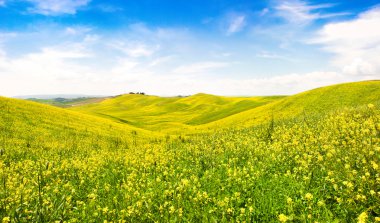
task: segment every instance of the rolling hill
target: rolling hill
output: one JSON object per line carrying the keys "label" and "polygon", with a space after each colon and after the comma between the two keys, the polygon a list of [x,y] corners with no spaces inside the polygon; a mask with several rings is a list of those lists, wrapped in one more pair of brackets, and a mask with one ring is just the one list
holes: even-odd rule
{"label": "rolling hill", "polygon": [[189,126],[195,126],[215,121],[237,113],[261,106],[283,98],[283,96],[259,97],[225,97],[206,94],[198,94],[187,97],[163,97],[131,94],[127,94],[105,100],[98,103],[88,104],[81,106],[72,107],[69,109],[108,118],[123,123],[146,129],[159,131],[180,129]]}
{"label": "rolling hill", "polygon": [[380,103],[380,81],[364,81],[362,82],[357,82],[334,85],[315,89],[284,98],[269,104],[245,111],[199,127],[197,128],[210,129],[218,128],[241,127],[247,127],[261,124],[270,121],[271,119],[278,120],[286,120],[304,115],[308,116],[325,114],[338,109],[361,106],[371,103],[376,104]]}
{"label": "rolling hill", "polygon": [[[378,172],[380,161],[380,112],[379,108],[380,81],[369,81],[330,86],[287,97],[234,98],[200,94],[184,98],[165,98],[137,95],[124,95],[93,104],[79,106],[78,110],[89,114],[32,102],[0,97],[0,219],[5,222],[226,222],[353,222],[362,217],[373,223],[380,216]],[[317,117],[306,120],[297,118],[289,122],[280,122],[270,128],[261,124],[274,119],[289,119],[302,116],[310,117],[317,113]],[[162,127],[165,133],[178,133],[178,136],[168,136],[157,132],[140,129],[125,122],[131,120],[144,127],[155,129]],[[104,108],[101,115],[94,113],[96,108]],[[94,109],[90,112],[84,108]]]}
{"label": "rolling hill", "polygon": [[118,141],[122,141],[126,143],[130,143],[132,138],[137,138],[134,136],[144,137],[148,135],[151,137],[156,134],[131,126],[114,122],[108,119],[103,118],[80,113],[34,102],[0,97],[0,112],[1,146],[4,148],[17,146],[20,147],[34,148],[42,151],[50,149],[65,148],[67,144],[78,146],[89,146],[95,144],[99,141],[108,142],[111,144]]}
{"label": "rolling hill", "polygon": [[236,128],[253,126],[270,121],[272,118],[276,120],[283,120],[293,118],[305,114],[316,114],[324,113],[341,108],[380,102],[380,81],[363,81],[365,82],[346,83],[315,89],[291,96],[253,97],[225,97],[206,94],[198,94],[188,97],[172,97],[168,98],[155,96],[137,95],[123,95],[105,100],[98,103],[87,104],[82,106],[76,106],[69,109],[112,119],[122,123],[126,123],[140,128],[171,133],[181,133],[182,135],[185,130],[190,133],[207,130],[232,127]]}

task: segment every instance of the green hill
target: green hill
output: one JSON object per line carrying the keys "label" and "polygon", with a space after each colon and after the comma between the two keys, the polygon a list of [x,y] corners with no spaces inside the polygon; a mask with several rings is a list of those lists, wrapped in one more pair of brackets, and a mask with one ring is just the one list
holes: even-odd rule
{"label": "green hill", "polygon": [[[184,98],[165,98],[137,95],[124,95],[90,105],[85,105],[80,108],[105,109],[100,117],[33,102],[0,97],[0,221],[5,222],[341,222],[354,222],[364,218],[368,222],[376,222],[380,214],[379,201],[380,130],[379,119],[380,81],[369,81],[330,86],[287,97],[234,98],[200,94]],[[178,136],[164,137],[159,133],[141,129],[127,124],[129,119],[151,129],[163,127],[166,132],[182,134]],[[288,120],[271,126],[261,125],[272,118]]]}
{"label": "green hill", "polygon": [[353,107],[370,103],[377,103],[380,99],[380,81],[366,81],[362,82],[348,83],[319,88],[291,96],[253,97],[225,97],[206,94],[198,94],[187,97],[164,97],[140,95],[123,95],[105,100],[98,103],[93,103],[70,108],[69,109],[103,117],[145,129],[181,134],[199,132],[199,131],[233,127],[235,128],[252,126],[267,122],[272,119],[277,120],[284,120],[302,115],[319,114],[346,107]]}
{"label": "green hill", "polygon": [[341,84],[323,87],[308,91],[281,99],[263,106],[248,110],[202,126],[196,127],[199,129],[208,129],[232,127],[247,127],[267,122],[273,118],[275,120],[284,120],[297,117],[301,115],[307,115],[322,114],[342,108],[353,107],[364,105],[371,103],[380,103],[380,81],[364,81],[362,82],[358,82]]}
{"label": "green hill", "polygon": [[120,122],[151,130],[175,130],[189,126],[193,126],[207,123],[221,119],[234,114],[264,105],[283,98],[283,96],[261,97],[224,97],[205,94],[198,94],[188,97],[162,97],[132,94],[130,95],[124,95],[102,101],[98,103],[89,104],[70,108],[72,110],[79,111],[104,117]]}
{"label": "green hill", "polygon": [[155,134],[130,126],[117,123],[110,120],[50,106],[24,100],[12,99],[0,97],[0,126],[1,132],[0,145],[4,148],[23,147],[39,149],[39,152],[50,149],[64,149],[69,144],[70,146],[83,147],[90,146],[100,141],[109,143],[108,146],[113,143],[118,141],[127,143],[131,143],[132,139],[137,134],[142,137]]}

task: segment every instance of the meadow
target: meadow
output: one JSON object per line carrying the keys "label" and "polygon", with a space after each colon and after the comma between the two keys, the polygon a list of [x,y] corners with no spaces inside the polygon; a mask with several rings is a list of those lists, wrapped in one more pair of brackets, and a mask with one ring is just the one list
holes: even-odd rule
{"label": "meadow", "polygon": [[94,103],[72,107],[65,109],[22,100],[0,98],[0,219],[4,222],[314,222],[380,222],[380,81],[370,81],[330,86],[291,96],[234,98],[200,94],[188,97],[163,98],[144,95],[124,95]]}

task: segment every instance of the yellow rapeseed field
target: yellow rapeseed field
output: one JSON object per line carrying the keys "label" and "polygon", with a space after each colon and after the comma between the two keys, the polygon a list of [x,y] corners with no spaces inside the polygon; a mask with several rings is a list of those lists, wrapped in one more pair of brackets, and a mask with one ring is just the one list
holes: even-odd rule
{"label": "yellow rapeseed field", "polygon": [[380,117],[379,94],[369,103],[337,107],[332,110],[312,114],[300,112],[297,116],[291,116],[287,119],[272,119],[249,126],[229,126],[229,128],[217,128],[203,132],[184,132],[178,135],[153,132],[103,118],[20,100],[0,98],[0,221],[5,222],[313,222],[380,222]]}

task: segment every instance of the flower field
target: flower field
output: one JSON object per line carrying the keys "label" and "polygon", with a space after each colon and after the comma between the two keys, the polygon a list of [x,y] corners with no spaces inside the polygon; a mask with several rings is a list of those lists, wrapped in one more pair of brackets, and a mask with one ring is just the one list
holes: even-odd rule
{"label": "flower field", "polygon": [[186,135],[163,135],[127,126],[104,119],[30,102],[12,99],[0,98],[0,221],[5,222],[314,222],[375,222],[380,220],[380,105],[373,103],[312,115],[302,115],[286,120],[275,120],[246,128],[215,129],[212,133],[208,132]]}

